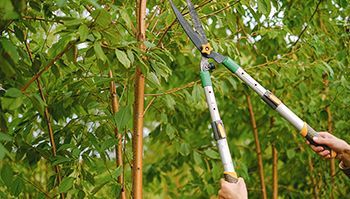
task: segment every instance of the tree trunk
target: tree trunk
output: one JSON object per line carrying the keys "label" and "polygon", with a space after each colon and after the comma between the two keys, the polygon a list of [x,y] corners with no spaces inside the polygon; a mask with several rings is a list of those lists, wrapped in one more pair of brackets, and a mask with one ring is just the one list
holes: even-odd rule
{"label": "tree trunk", "polygon": [[249,111],[250,115],[251,124],[253,129],[254,137],[258,162],[259,171],[260,181],[262,196],[263,199],[267,199],[267,195],[266,190],[264,179],[264,173],[262,156],[261,151],[257,128],[254,114],[251,102],[250,97],[249,95],[246,95],[248,106]]}
{"label": "tree trunk", "polygon": [[[133,177],[132,190],[132,194],[134,199],[142,199],[142,170],[143,136],[143,124],[144,102],[144,96],[145,78],[141,71],[137,66],[135,74],[135,93],[134,98],[135,96],[134,107],[134,131],[132,140],[133,144],[133,162],[132,173]],[[137,37],[140,42],[140,46],[141,50],[145,50],[145,45],[144,47],[143,41],[145,41],[145,29],[146,7],[146,0],[137,0],[137,22],[138,32]]]}
{"label": "tree trunk", "polygon": [[[116,162],[116,166],[118,167],[122,167],[123,170],[123,162],[122,143],[122,133],[121,135],[118,131],[118,127],[116,126],[114,130],[115,135],[118,141],[118,142],[115,147]],[[118,112],[119,110],[119,105],[116,90],[115,82],[112,80],[111,79],[110,86],[111,101],[112,109],[112,113],[114,114]],[[118,176],[118,181],[121,186],[121,189],[120,196],[116,198],[126,199],[125,186],[124,182],[124,178],[123,173]],[[113,73],[111,69],[109,72],[109,77],[112,78],[113,78]]]}

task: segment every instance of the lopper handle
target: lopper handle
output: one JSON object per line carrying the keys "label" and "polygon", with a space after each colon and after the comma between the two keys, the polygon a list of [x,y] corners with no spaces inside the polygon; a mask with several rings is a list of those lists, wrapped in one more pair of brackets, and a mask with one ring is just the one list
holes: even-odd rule
{"label": "lopper handle", "polygon": [[236,183],[238,182],[238,178],[236,172],[224,172],[224,177],[225,181],[229,182],[230,183]]}
{"label": "lopper handle", "polygon": [[334,158],[337,156],[337,153],[330,148],[329,146],[325,145],[321,144],[323,145],[318,144],[315,142],[314,142],[313,138],[318,136],[318,134],[311,126],[306,123],[304,123],[304,126],[302,130],[301,129],[301,133],[309,142],[309,143],[315,146],[322,146],[325,150],[329,150],[330,152],[331,157]]}

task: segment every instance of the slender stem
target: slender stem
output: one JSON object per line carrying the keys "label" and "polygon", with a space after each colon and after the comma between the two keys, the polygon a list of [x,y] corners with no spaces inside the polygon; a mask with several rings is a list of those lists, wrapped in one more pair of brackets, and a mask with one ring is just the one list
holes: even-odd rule
{"label": "slender stem", "polygon": [[292,46],[295,46],[299,41],[302,36],[306,30],[308,28],[309,24],[313,18],[316,13],[318,9],[320,4],[321,4],[322,0],[319,0],[314,11],[309,19],[307,24],[306,25],[299,34],[298,37],[298,39],[294,42]]}
{"label": "slender stem", "polygon": [[[123,138],[121,133],[119,133],[117,125],[114,129],[115,136],[117,139],[118,140],[115,146],[116,161],[116,165],[117,167],[121,167],[123,170],[123,156],[122,149],[123,145],[122,144],[122,140]],[[119,104],[117,96],[115,81],[111,80],[110,85],[111,102],[112,108],[112,113],[114,114],[118,112],[119,110]],[[126,193],[124,179],[124,172],[118,176],[118,181],[121,186],[121,189],[120,196],[117,198],[126,199]],[[111,69],[109,72],[109,77],[112,78],[113,78],[113,73]]]}
{"label": "slender stem", "polygon": [[55,62],[61,58],[74,44],[76,42],[71,42],[71,43],[67,45],[64,49],[45,66],[44,69],[43,69],[33,76],[21,89],[22,92],[25,92],[28,87],[36,80],[45,72],[52,66],[53,66]]}
{"label": "slender stem", "polygon": [[[273,182],[273,187],[272,185],[273,192],[272,190],[273,195],[273,199],[278,199],[278,153],[277,149],[274,142],[273,144],[272,142],[272,148],[273,164],[272,168]],[[274,125],[274,117],[271,117],[270,120],[270,129],[272,129]]]}
{"label": "slender stem", "polygon": [[156,95],[155,97],[153,97],[149,103],[147,105],[144,111],[143,115],[145,115],[145,114],[152,104],[157,97]]}
{"label": "slender stem", "polygon": [[[134,199],[142,199],[142,170],[143,170],[142,166],[143,144],[143,123],[144,101],[145,78],[141,71],[142,70],[137,66],[135,74],[135,90],[134,113],[133,118],[134,116],[134,130],[132,139],[133,151],[133,162],[132,173],[133,177],[132,190],[132,195]],[[146,0],[137,0],[137,27],[138,31],[137,38],[140,42],[140,48],[143,52],[146,49],[143,43],[146,38],[146,25],[145,21],[146,17]]]}
{"label": "slender stem", "polygon": [[256,124],[256,122],[254,114],[253,109],[249,95],[246,95],[247,101],[250,117],[251,123],[253,130],[255,143],[256,149],[256,155],[257,153],[259,171],[260,181],[262,196],[263,199],[267,199],[266,187],[265,184],[264,179],[264,175],[263,162],[262,157],[260,144],[258,136],[258,132]]}
{"label": "slender stem", "polygon": [[[310,177],[313,191],[314,199],[319,199],[319,190],[317,185],[317,181],[318,181],[316,176],[314,172],[314,166],[312,158],[309,155],[308,158],[308,162],[309,170],[308,174]],[[301,142],[296,141],[297,139],[296,134],[292,134],[293,138],[296,142],[301,152],[305,152],[305,150],[304,146],[299,143]]]}
{"label": "slender stem", "polygon": [[[334,194],[333,194],[335,186],[334,187],[335,180],[334,178],[336,173],[335,170],[335,160],[332,158],[330,161],[330,167],[331,183],[330,198],[332,199],[334,198]],[[329,105],[328,104],[325,108],[325,110],[327,114],[327,131],[332,134],[333,134],[333,128],[332,115],[331,110]],[[327,96],[329,93],[329,84],[328,75],[324,73],[323,77],[324,93],[322,97],[322,100],[326,100]]]}
{"label": "slender stem", "polygon": [[[52,151],[53,157],[56,157],[56,146],[54,138],[53,131],[51,123],[49,111],[47,106],[45,106],[44,113],[44,117],[46,121],[47,126],[49,133],[49,137]],[[40,95],[40,96],[44,103],[46,103],[46,101],[41,84],[39,79],[36,79],[36,81]],[[60,167],[57,165],[55,165],[54,168],[55,172],[57,176],[57,182],[58,186],[60,185],[62,180],[60,171]],[[32,63],[33,63],[33,57],[30,49],[29,44],[26,40],[25,43],[25,44],[28,55]],[[64,193],[60,193],[60,197],[63,199],[65,198],[65,197]]]}
{"label": "slender stem", "polygon": [[[52,152],[53,156],[56,157],[56,151],[57,151],[55,142],[54,137],[54,135],[51,123],[50,115],[47,106],[45,106],[44,113],[44,117],[46,121],[47,127],[49,132],[49,136]],[[58,187],[61,183],[62,179],[60,169],[61,168],[57,165],[55,165],[54,168],[57,175],[57,185]],[[43,93],[42,87],[39,79],[36,80],[40,95],[42,100],[46,103],[46,101],[45,97]],[[60,193],[60,195],[61,199],[63,199],[65,198],[65,194],[64,193]]]}
{"label": "slender stem", "polygon": [[201,17],[199,18],[206,18],[217,14],[221,12],[226,10],[227,9],[231,8],[236,4],[240,2],[240,0],[238,0],[234,2],[233,3],[228,5],[225,7],[213,12],[208,14]]}
{"label": "slender stem", "polygon": [[174,93],[179,91],[193,86],[201,80],[197,80],[199,81],[193,81],[186,84],[182,86],[175,88],[169,90],[162,93],[144,94],[146,95],[144,96],[152,96],[156,97],[160,96]]}
{"label": "slender stem", "polygon": [[275,145],[272,146],[273,162],[273,199],[278,199],[278,152],[275,146]]}

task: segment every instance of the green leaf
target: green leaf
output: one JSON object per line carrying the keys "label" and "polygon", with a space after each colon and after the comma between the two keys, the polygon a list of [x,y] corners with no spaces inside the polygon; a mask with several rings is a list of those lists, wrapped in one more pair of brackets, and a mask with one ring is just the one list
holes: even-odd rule
{"label": "green leaf", "polygon": [[48,53],[49,58],[53,58],[55,57],[65,49],[68,44],[72,39],[70,35],[63,37],[58,40],[58,42],[57,42],[50,47],[52,48],[49,48]]}
{"label": "green leaf", "polygon": [[151,48],[156,47],[156,45],[148,41],[144,41],[144,43],[147,48]]}
{"label": "green leaf", "polygon": [[12,183],[10,188],[12,195],[16,196],[17,198],[20,194],[20,192],[21,194],[24,188],[24,183],[22,179],[18,177],[16,177],[14,181]]}
{"label": "green leaf", "polygon": [[114,118],[118,129],[124,129],[132,119],[131,108],[130,106],[123,106],[125,107],[121,107],[119,111],[115,114]]}
{"label": "green leaf", "polygon": [[117,49],[115,51],[116,56],[120,63],[122,63],[126,68],[130,68],[130,64],[131,64],[129,59],[128,58],[128,57],[124,51],[121,51]]}
{"label": "green leaf", "polygon": [[166,133],[170,140],[173,140],[176,136],[176,130],[172,125],[168,124],[167,126],[166,124]]}
{"label": "green leaf", "polygon": [[102,27],[105,28],[109,26],[112,22],[112,18],[111,16],[105,9],[101,8],[102,9],[97,9],[92,12],[91,15],[95,20],[96,24],[97,24]]}
{"label": "green leaf", "polygon": [[0,132],[0,141],[12,141],[13,139],[10,135],[3,133]]}
{"label": "green leaf", "polygon": [[24,35],[22,30],[17,27],[19,26],[14,26],[14,31],[16,36],[19,40],[23,42],[24,40]]}
{"label": "green leaf", "polygon": [[55,159],[56,159],[52,164],[53,166],[68,162],[70,162],[73,160],[71,159],[63,156],[57,155]]}
{"label": "green leaf", "polygon": [[2,160],[5,156],[7,153],[9,155],[10,154],[8,150],[3,146],[4,145],[0,143],[0,160]]}
{"label": "green leaf", "polygon": [[39,111],[39,113],[43,114],[44,112],[45,105],[46,107],[47,105],[42,99],[39,95],[40,94],[33,94],[30,98],[34,108]]}
{"label": "green leaf", "polygon": [[87,38],[89,33],[89,29],[85,24],[81,24],[79,27],[78,31],[80,36],[80,41],[85,41]]}
{"label": "green leaf", "polygon": [[94,45],[94,50],[96,54],[96,57],[105,63],[107,59],[107,58],[104,52],[103,51],[103,50],[99,42],[95,42]]}
{"label": "green leaf", "polygon": [[134,56],[132,51],[128,49],[127,52],[128,57],[131,63],[133,63],[135,60]]}
{"label": "green leaf", "polygon": [[328,70],[326,71],[329,75],[330,79],[333,79],[334,77],[334,72],[331,66],[326,62],[322,61],[322,62],[326,68]]}
{"label": "green leaf", "polygon": [[8,186],[12,184],[13,178],[14,176],[13,171],[10,165],[8,164],[4,164],[1,170],[1,178],[4,183],[5,181]]}
{"label": "green leaf", "polygon": [[19,59],[19,54],[18,54],[16,46],[8,39],[4,37],[0,38],[0,40],[1,48],[9,55],[11,59],[14,63],[18,63]]}
{"label": "green leaf", "polygon": [[258,9],[262,14],[266,15],[270,14],[268,12],[268,7],[265,1],[263,0],[259,0],[257,1],[258,5]]}
{"label": "green leaf", "polygon": [[69,177],[64,177],[62,181],[58,188],[59,193],[63,193],[68,191],[69,190],[73,187],[74,179],[75,178]]}
{"label": "green leaf", "polygon": [[204,151],[204,154],[210,158],[213,159],[220,159],[219,154],[219,153],[211,149],[208,149]]}
{"label": "green leaf", "polygon": [[288,159],[292,159],[295,155],[295,150],[293,149],[288,149],[286,153],[287,153],[287,155]]}
{"label": "green leaf", "polygon": [[185,143],[181,143],[179,151],[181,155],[185,156],[189,155],[190,151],[190,147],[189,144]]}
{"label": "green leaf", "polygon": [[156,86],[159,87],[161,86],[160,82],[157,76],[154,72],[149,72],[147,75],[147,79]]}
{"label": "green leaf", "polygon": [[5,96],[15,98],[23,96],[22,92],[18,89],[16,88],[11,88],[7,90]]}
{"label": "green leaf", "polygon": [[1,101],[2,106],[4,109],[11,110],[15,110],[19,108],[22,104],[23,103],[23,99],[21,97],[15,98],[11,98],[3,97]]}

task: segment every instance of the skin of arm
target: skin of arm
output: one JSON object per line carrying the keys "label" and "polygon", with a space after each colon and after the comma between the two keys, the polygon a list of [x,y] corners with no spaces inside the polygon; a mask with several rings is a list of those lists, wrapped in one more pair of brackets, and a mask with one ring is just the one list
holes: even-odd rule
{"label": "skin of arm", "polygon": [[218,194],[219,195],[219,199],[247,199],[248,197],[248,195],[246,185],[243,178],[238,178],[238,182],[236,183],[231,183],[227,182],[223,179],[221,179],[221,187]]}

